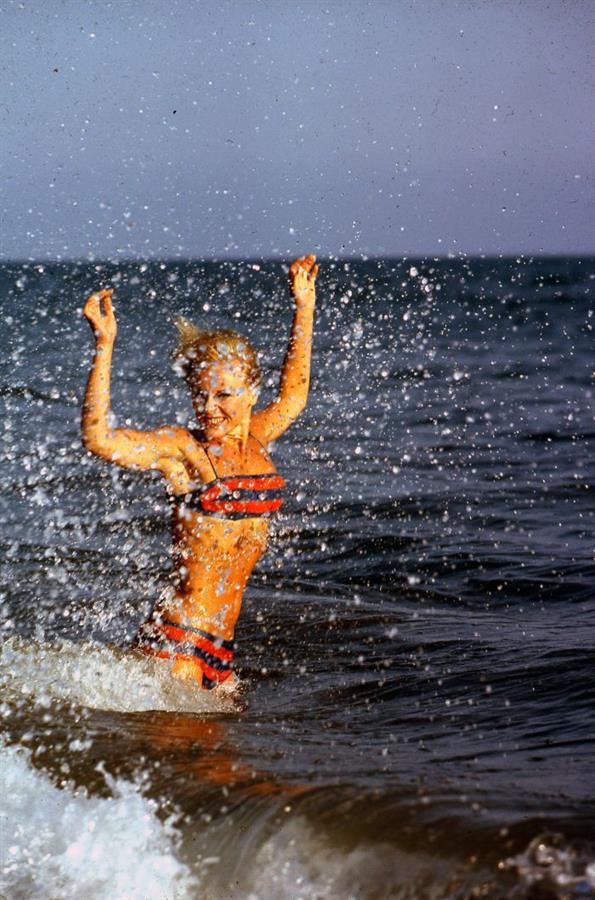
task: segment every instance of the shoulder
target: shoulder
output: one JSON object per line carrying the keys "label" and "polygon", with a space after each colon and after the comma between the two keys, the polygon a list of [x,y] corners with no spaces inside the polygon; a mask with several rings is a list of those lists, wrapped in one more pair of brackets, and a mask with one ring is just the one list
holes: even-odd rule
{"label": "shoulder", "polygon": [[158,430],[167,436],[167,438],[182,456],[198,468],[209,460],[204,446],[192,432],[188,428],[180,426],[166,426]]}
{"label": "shoulder", "polygon": [[284,404],[277,399],[263,409],[255,412],[252,415],[250,425],[250,432],[265,448],[283,434],[292,423],[296,417],[287,412],[286,404]]}
{"label": "shoulder", "polygon": [[187,429],[180,426],[164,425],[146,432],[139,432],[138,435],[144,434],[145,443],[149,446],[153,446],[154,450],[168,455],[179,456],[183,454],[187,454],[189,450],[193,448],[196,454],[199,446]]}
{"label": "shoulder", "polygon": [[273,405],[272,406],[253,412],[250,420],[249,433],[262,445],[266,448],[271,441],[270,432],[270,418],[271,420],[270,410]]}

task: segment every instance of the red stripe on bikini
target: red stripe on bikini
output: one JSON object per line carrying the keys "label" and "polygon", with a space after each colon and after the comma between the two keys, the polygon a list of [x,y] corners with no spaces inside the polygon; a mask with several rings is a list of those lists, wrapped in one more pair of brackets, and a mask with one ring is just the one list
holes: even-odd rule
{"label": "red stripe on bikini", "polygon": [[202,499],[214,499],[219,497],[228,490],[249,490],[253,491],[264,490],[279,490],[285,487],[285,481],[280,475],[264,475],[262,476],[230,476],[222,478],[216,483],[207,488],[202,495]]}
{"label": "red stripe on bikini", "polygon": [[240,489],[257,490],[273,490],[282,489],[285,485],[285,480],[280,476],[275,474],[273,475],[243,476],[227,476],[220,479],[228,488],[235,490]]}
{"label": "red stripe on bikini", "polygon": [[223,670],[223,671],[215,669],[210,666],[203,660],[193,655],[181,653],[156,650],[150,647],[140,646],[136,648],[146,655],[156,657],[162,659],[169,659],[191,661],[197,663],[206,677],[212,681],[224,682],[232,674],[231,669]]}
{"label": "red stripe on bikini", "polygon": [[234,653],[226,648],[218,646],[204,637],[185,630],[181,627],[176,627],[161,623],[158,627],[161,632],[167,637],[180,643],[189,642],[208,653],[224,661],[232,661],[234,657]]}
{"label": "red stripe on bikini", "polygon": [[205,511],[214,512],[237,512],[256,513],[273,512],[280,508],[283,502],[281,498],[269,500],[239,500],[207,499],[204,494],[201,501],[201,506]]}

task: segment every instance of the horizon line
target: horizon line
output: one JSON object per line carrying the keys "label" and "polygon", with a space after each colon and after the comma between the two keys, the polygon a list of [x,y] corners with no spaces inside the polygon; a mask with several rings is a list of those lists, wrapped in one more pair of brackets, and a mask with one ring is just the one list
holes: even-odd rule
{"label": "horizon line", "polygon": [[[296,255],[254,256],[199,256],[155,257],[123,257],[119,258],[99,257],[92,259],[81,257],[12,257],[0,258],[0,265],[25,265],[77,264],[84,265],[103,264],[116,265],[163,264],[167,265],[202,262],[225,263],[241,263],[254,264],[264,262],[282,262],[295,259]],[[364,254],[347,256],[314,254],[318,260],[334,262],[372,262],[383,261],[402,262],[428,260],[435,262],[462,261],[470,259],[490,260],[533,259],[595,259],[595,250],[588,252],[548,252],[488,253],[464,253],[437,255],[430,253],[395,255],[372,255]]]}

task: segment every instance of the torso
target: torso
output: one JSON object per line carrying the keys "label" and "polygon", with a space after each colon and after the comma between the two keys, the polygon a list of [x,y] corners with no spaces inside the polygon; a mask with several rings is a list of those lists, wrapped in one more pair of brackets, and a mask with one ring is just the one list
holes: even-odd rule
{"label": "torso", "polygon": [[[161,608],[169,620],[200,628],[226,639],[232,638],[239,613],[244,589],[254,566],[266,548],[269,520],[259,517],[251,517],[234,520],[207,515],[183,502],[173,502],[173,544],[175,591],[174,598]],[[206,449],[191,432],[185,432],[193,452],[182,454],[182,458],[170,461],[162,470],[173,498],[188,495],[217,478],[245,474],[274,474],[276,470],[264,447],[250,434],[244,455],[229,453],[215,455],[212,448]]]}

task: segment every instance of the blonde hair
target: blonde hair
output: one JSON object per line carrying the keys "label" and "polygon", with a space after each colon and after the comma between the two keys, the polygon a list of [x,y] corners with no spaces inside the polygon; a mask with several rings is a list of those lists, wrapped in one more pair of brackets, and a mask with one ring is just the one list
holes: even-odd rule
{"label": "blonde hair", "polygon": [[245,336],[231,329],[207,330],[200,329],[184,317],[179,317],[175,322],[178,332],[178,343],[173,355],[174,365],[188,381],[199,370],[207,368],[211,363],[238,363],[243,367],[248,384],[256,390],[261,384],[261,372],[256,351]]}

